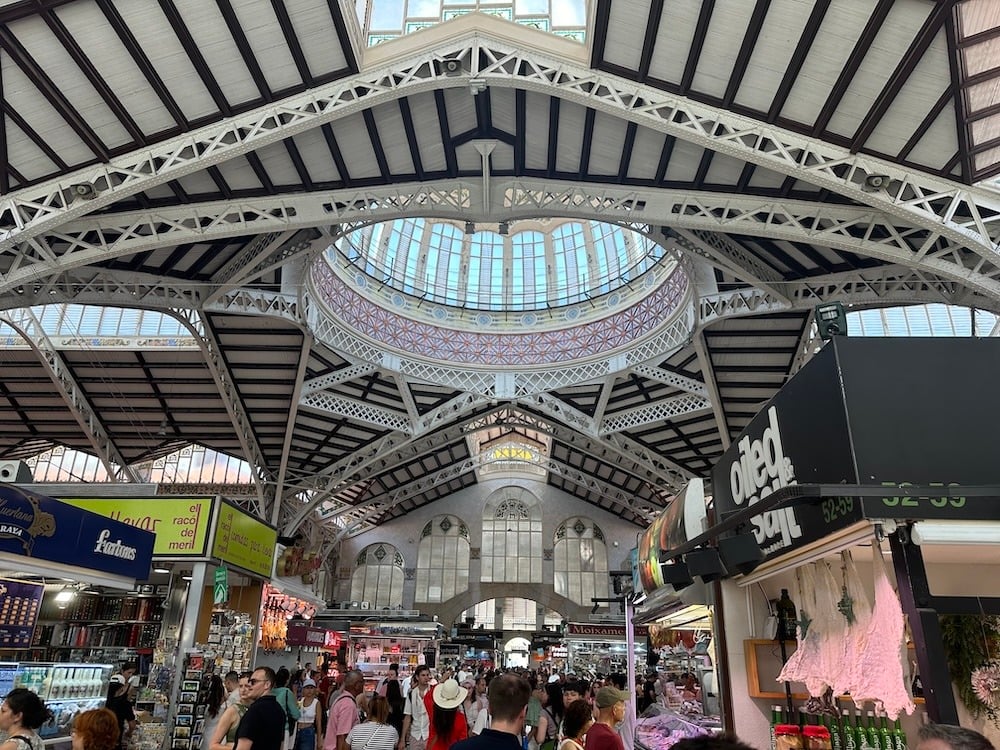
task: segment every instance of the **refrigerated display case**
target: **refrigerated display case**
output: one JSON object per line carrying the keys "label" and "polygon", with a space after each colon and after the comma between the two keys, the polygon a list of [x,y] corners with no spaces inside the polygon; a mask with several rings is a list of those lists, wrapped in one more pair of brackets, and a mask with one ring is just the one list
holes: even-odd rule
{"label": "refrigerated display case", "polygon": [[36,693],[52,713],[52,719],[44,724],[38,731],[46,745],[68,742],[73,718],[80,712],[102,707],[106,699],[111,676],[114,668],[109,664],[78,664],[59,662],[13,662],[0,664],[0,689],[6,694],[11,688],[26,688]]}
{"label": "refrigerated display case", "polygon": [[637,720],[635,728],[634,743],[639,750],[666,750],[681,739],[719,733],[723,730],[719,718],[700,715],[688,715],[677,712],[659,704],[653,704],[647,708]]}

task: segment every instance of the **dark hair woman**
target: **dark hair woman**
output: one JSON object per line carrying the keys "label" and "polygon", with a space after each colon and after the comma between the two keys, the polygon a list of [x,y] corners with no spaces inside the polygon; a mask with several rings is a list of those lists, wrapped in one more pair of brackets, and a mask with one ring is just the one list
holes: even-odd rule
{"label": "dark hair woman", "polygon": [[73,719],[71,734],[71,742],[72,750],[114,750],[118,745],[120,733],[117,718],[114,713],[108,709],[94,709],[82,712]]}
{"label": "dark hair woman", "polygon": [[563,738],[558,750],[584,750],[584,737],[590,727],[594,722],[593,713],[593,708],[590,703],[583,699],[579,699],[569,704],[565,711],[562,727]]}
{"label": "dark hair woman", "polygon": [[136,726],[136,716],[132,705],[128,698],[128,689],[127,680],[120,674],[111,676],[105,707],[115,713],[121,732],[118,744],[119,749],[127,747],[129,739]]}
{"label": "dark hair woman", "polygon": [[8,693],[0,708],[0,731],[6,732],[7,738],[0,746],[0,750],[42,750],[42,741],[37,731],[52,715],[38,696],[33,691],[23,688],[16,688]]}
{"label": "dark hair woman", "polygon": [[222,715],[227,707],[226,703],[227,695],[223,680],[219,675],[213,674],[210,678],[207,694],[205,720],[200,749],[208,750],[217,725]]}
{"label": "dark hair woman", "polygon": [[468,729],[464,715],[459,709],[467,696],[467,689],[459,685],[457,681],[451,678],[437,685],[425,698],[425,705],[431,718],[429,736],[425,750],[447,750],[456,742],[468,737]]}
{"label": "dark hair woman", "polygon": [[399,736],[394,727],[387,723],[389,712],[389,705],[386,698],[376,693],[369,700],[367,715],[368,720],[362,723],[357,724],[348,732],[346,740],[351,750],[395,750],[399,741]]}
{"label": "dark hair woman", "polygon": [[402,736],[403,713],[405,701],[400,684],[398,680],[388,680],[386,683],[386,692],[385,697],[388,703],[390,711],[389,712],[388,723],[396,729],[398,734]]}

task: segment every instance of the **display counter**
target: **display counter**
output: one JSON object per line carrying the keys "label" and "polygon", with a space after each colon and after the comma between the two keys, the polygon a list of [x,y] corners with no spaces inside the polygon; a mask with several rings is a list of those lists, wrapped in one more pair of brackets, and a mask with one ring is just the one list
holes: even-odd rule
{"label": "display counter", "polygon": [[641,750],[666,750],[682,739],[713,734],[721,732],[722,727],[718,717],[705,716],[695,712],[685,713],[671,709],[657,703],[648,707],[636,721],[634,745]]}

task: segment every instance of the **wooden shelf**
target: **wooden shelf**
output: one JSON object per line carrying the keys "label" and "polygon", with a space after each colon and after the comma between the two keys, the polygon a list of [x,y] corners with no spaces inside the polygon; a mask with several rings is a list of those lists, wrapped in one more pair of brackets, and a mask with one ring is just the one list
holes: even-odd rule
{"label": "wooden shelf", "polygon": [[[783,689],[775,689],[782,686],[776,679],[782,668],[780,653],[780,645],[778,641],[766,639],[749,639],[744,641],[748,693],[749,697],[772,700],[784,700],[786,695]],[[810,697],[803,684],[792,682],[791,686],[793,700],[805,700]],[[795,652],[798,644],[794,641],[785,641],[786,656]],[[848,702],[853,701],[850,695],[838,696],[838,700]],[[914,697],[914,704],[924,704],[924,697]]]}

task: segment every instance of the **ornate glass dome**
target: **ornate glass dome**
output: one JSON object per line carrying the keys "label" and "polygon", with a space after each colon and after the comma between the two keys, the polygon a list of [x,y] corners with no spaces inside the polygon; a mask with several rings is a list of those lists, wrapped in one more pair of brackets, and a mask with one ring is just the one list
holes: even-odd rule
{"label": "ornate glass dome", "polygon": [[350,232],[328,250],[330,263],[340,268],[347,264],[376,283],[422,301],[470,310],[498,312],[545,310],[572,305],[607,295],[639,278],[659,263],[674,263],[666,249],[638,232],[616,225],[593,221],[525,221],[481,227],[444,220],[416,218],[371,225]]}

